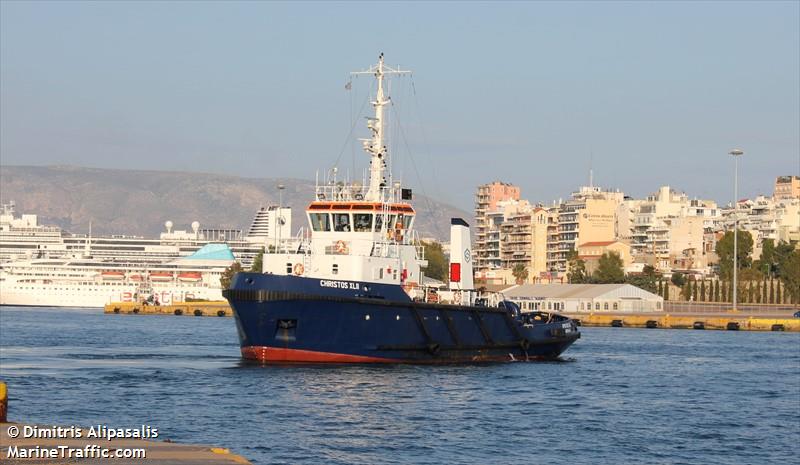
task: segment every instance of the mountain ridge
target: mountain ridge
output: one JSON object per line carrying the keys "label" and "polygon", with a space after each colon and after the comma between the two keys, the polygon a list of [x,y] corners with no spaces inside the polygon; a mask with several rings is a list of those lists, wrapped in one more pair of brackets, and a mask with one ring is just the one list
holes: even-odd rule
{"label": "mountain ridge", "polygon": [[[277,205],[279,200],[277,184],[284,184],[283,205],[292,207],[292,231],[306,225],[305,208],[314,195],[314,181],[291,178],[240,177],[234,175],[192,172],[96,168],[67,165],[36,166],[20,165],[1,165],[0,170],[0,200],[4,203],[14,200],[18,214],[38,214],[41,224],[52,224],[74,233],[88,232],[90,221],[93,234],[103,235],[116,234],[155,236],[164,230],[164,221],[172,220],[176,229],[189,229],[192,221],[199,221],[203,228],[226,228],[247,230],[256,211],[262,206]],[[468,213],[453,206],[419,195],[415,191],[416,227],[421,236],[444,240],[449,238],[449,218],[454,217],[470,218]]]}

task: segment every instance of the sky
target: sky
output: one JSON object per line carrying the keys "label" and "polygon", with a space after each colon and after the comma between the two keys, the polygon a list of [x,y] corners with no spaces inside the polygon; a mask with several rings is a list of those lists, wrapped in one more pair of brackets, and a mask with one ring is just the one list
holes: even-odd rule
{"label": "sky", "polygon": [[667,184],[692,196],[728,203],[733,195],[734,161],[727,153],[734,147],[745,151],[739,162],[739,198],[771,193],[776,175],[800,175],[800,2],[387,2],[0,2],[0,165],[58,165],[209,172],[254,177],[312,178],[338,164],[340,174],[360,178],[369,161],[356,140],[367,135],[369,78],[357,77],[348,92],[349,72],[368,68],[383,51],[387,64],[413,70],[412,76],[391,80],[390,151],[394,176],[418,191],[472,211],[476,185],[497,180],[521,185],[523,198],[548,204],[587,184],[591,165],[595,184],[641,198]]}

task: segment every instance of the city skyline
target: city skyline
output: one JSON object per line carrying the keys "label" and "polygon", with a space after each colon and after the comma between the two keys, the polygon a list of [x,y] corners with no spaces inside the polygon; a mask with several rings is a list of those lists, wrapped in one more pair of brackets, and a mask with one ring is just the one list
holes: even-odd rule
{"label": "city skyline", "polygon": [[[691,196],[727,204],[733,197],[733,162],[727,152],[736,147],[746,151],[740,162],[740,197],[769,196],[775,176],[800,174],[800,5],[791,2],[671,4],[568,3],[438,4],[380,4],[368,9],[357,3],[291,5],[282,3],[107,4],[54,2],[3,3],[0,18],[0,161],[4,165],[70,165],[128,169],[195,171],[247,176],[310,179],[338,161],[343,172],[362,172],[368,160],[354,140],[365,135],[367,80],[356,79],[348,92],[349,72],[366,68],[384,51],[390,64],[414,70],[413,78],[393,82],[397,125],[390,136],[395,175],[423,193],[471,212],[475,186],[498,179],[521,186],[524,197],[549,204],[588,183],[589,167],[593,166],[595,184],[641,199],[666,184]],[[377,26],[369,21],[374,13],[393,20]]]}

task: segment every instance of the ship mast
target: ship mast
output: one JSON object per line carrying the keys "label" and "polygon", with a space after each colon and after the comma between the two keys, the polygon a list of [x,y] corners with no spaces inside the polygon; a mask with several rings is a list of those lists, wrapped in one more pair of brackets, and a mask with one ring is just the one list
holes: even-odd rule
{"label": "ship mast", "polygon": [[384,106],[391,102],[391,98],[385,95],[384,88],[384,76],[394,74],[408,74],[412,72],[392,68],[384,64],[384,55],[381,53],[377,64],[364,71],[352,72],[351,75],[373,74],[377,81],[377,91],[375,100],[371,102],[375,110],[375,117],[368,118],[367,127],[372,131],[372,137],[368,139],[361,139],[363,147],[370,157],[370,173],[368,189],[364,197],[366,201],[375,202],[386,202],[383,188],[387,186],[387,180],[384,174],[387,167],[388,152],[384,132]]}

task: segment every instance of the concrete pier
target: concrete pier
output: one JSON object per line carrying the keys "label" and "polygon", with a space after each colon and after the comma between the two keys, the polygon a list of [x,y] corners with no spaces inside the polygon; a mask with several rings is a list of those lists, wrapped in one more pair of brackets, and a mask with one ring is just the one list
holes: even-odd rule
{"label": "concrete pier", "polygon": [[790,316],[767,316],[755,314],[747,314],[739,312],[713,313],[663,313],[659,312],[637,313],[607,313],[574,314],[567,315],[586,326],[624,327],[641,328],[686,329],[762,331],[789,331],[800,332],[800,318],[794,318]]}
{"label": "concrete pier", "polygon": [[105,304],[104,309],[104,313],[119,314],[165,315],[184,316],[202,316],[225,317],[233,316],[233,313],[227,301],[206,301],[204,302],[183,302],[167,305],[144,305],[140,303],[122,302]]}

